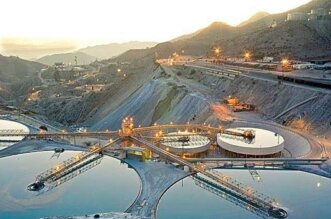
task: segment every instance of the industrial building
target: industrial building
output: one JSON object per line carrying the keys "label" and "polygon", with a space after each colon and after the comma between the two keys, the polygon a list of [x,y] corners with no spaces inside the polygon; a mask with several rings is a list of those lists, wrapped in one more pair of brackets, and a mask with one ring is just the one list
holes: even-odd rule
{"label": "industrial building", "polygon": [[316,9],[312,9],[309,15],[309,20],[321,20],[327,18],[328,14],[327,10],[323,8],[318,8]]}
{"label": "industrial building", "polygon": [[132,145],[134,146],[124,147],[123,149],[125,152],[125,157],[128,159],[136,159],[141,161],[145,161],[147,159],[151,159],[152,155],[151,151],[145,148],[143,148],[136,146]]}
{"label": "industrial building", "polygon": [[287,21],[303,21],[308,19],[308,15],[306,13],[300,12],[290,12],[292,13],[288,13],[287,17]]}
{"label": "industrial building", "polygon": [[322,20],[326,19],[330,17],[330,13],[328,13],[328,10],[324,8],[318,8],[314,9],[311,9],[310,13],[298,12],[292,12],[288,13],[287,17],[287,21],[307,21]]}

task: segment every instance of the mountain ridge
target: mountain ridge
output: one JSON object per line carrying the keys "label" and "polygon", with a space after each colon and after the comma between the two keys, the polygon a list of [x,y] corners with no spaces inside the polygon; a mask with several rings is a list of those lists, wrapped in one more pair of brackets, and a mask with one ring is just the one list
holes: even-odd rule
{"label": "mountain ridge", "polygon": [[77,64],[89,64],[97,59],[98,58],[89,55],[82,52],[72,52],[70,53],[63,53],[47,55],[40,58],[36,60],[36,61],[46,65],[52,65],[56,62],[62,62],[66,64],[72,63],[70,64],[75,64],[75,60],[77,56]]}
{"label": "mountain ridge", "polygon": [[72,52],[62,53],[51,54],[32,60],[48,65],[52,65],[56,62],[63,62],[67,64],[71,63],[74,64],[75,62],[75,55],[77,58],[77,64],[89,64],[93,62],[98,59],[100,60],[104,59],[108,59],[118,55],[131,49],[136,49],[145,48],[154,46],[158,43],[154,42],[149,42],[133,41],[123,43],[112,43],[92,46],[84,47]]}
{"label": "mountain ridge", "polygon": [[253,16],[252,16],[246,20],[237,25],[237,27],[241,27],[250,23],[254,22],[267,16],[271,14],[270,13],[262,11],[260,12],[255,13]]}
{"label": "mountain ridge", "polygon": [[111,43],[99,45],[85,47],[77,50],[78,52],[82,52],[88,55],[90,55],[98,58],[99,59],[104,59],[111,58],[120,54],[130,49],[145,49],[145,48],[154,46],[158,43],[156,42],[142,41],[128,41],[130,42],[120,43]]}
{"label": "mountain ridge", "polygon": [[[145,52],[139,51],[140,57],[134,57],[132,49],[122,55],[118,58],[125,61],[127,56],[136,59],[146,57],[167,58],[175,52],[185,51],[185,55],[200,56],[205,56],[210,54],[215,46],[221,47],[222,55],[229,56],[241,56],[244,50],[250,50],[255,55],[259,57],[268,56],[273,56],[276,58],[280,58],[285,55],[294,59],[311,59],[315,57],[331,57],[331,19],[329,16],[327,19],[318,21],[286,21],[287,13],[298,11],[309,13],[311,9],[322,7],[327,9],[331,8],[331,1],[325,0],[315,0],[306,4],[282,13],[266,15],[262,18],[255,21],[239,27],[230,26],[222,22],[214,22],[206,28],[202,29],[167,42],[161,43],[150,49],[145,50]],[[276,24],[274,27],[270,26],[274,23]]]}

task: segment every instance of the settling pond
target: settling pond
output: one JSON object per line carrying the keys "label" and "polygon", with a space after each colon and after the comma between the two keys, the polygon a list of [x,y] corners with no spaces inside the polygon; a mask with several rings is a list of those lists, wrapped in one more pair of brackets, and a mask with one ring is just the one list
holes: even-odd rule
{"label": "settling pond", "polygon": [[98,212],[125,211],[134,201],[140,189],[140,181],[139,177],[133,169],[129,168],[127,164],[123,164],[118,160],[104,155],[101,163],[93,168],[81,174],[69,181],[47,192],[42,193],[38,192],[32,192],[27,190],[27,185],[33,182],[38,174],[54,166],[58,163],[69,158],[79,152],[63,152],[59,158],[51,158],[54,152],[38,152],[27,154],[17,155],[0,159],[0,218],[16,218],[25,219],[38,218],[48,216],[66,216],[92,214]]}
{"label": "settling pond", "polygon": [[[261,192],[277,199],[281,206],[284,206],[288,214],[288,218],[293,219],[309,219],[314,218],[323,219],[327,219],[331,218],[331,180],[326,178],[302,172],[276,170],[270,171],[262,170],[258,172],[262,179],[260,182],[254,181],[252,177],[247,170],[220,170],[225,174],[232,177],[245,184],[256,189]],[[191,177],[177,183],[167,191],[161,199],[158,208],[158,219],[214,219],[251,219],[262,218],[228,201],[197,186]]]}

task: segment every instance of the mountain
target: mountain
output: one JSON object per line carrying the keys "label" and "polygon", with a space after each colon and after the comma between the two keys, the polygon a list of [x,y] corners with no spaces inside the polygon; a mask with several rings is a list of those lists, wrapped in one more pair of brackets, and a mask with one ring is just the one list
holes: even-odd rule
{"label": "mountain", "polygon": [[108,59],[118,55],[131,49],[143,49],[154,46],[158,43],[154,42],[147,42],[131,41],[133,42],[119,43],[113,43],[102,45],[93,46],[84,48],[78,50],[78,52],[82,52],[91,56],[96,57],[99,59]]}
{"label": "mountain", "polygon": [[[226,55],[237,56],[243,53],[243,50],[249,50],[258,58],[265,56],[272,56],[279,58],[286,56],[290,58],[308,60],[316,58],[331,57],[331,17],[329,16],[323,20],[307,21],[309,20],[297,21],[286,21],[288,13],[297,12],[309,13],[311,9],[324,8],[328,11],[331,6],[331,1],[327,0],[311,0],[313,1],[284,13],[268,15],[256,21],[237,28],[237,35],[231,39],[224,40],[216,42],[224,49]],[[275,27],[271,28],[271,24],[275,23],[277,24]]]}
{"label": "mountain", "polygon": [[26,94],[27,91],[39,83],[38,76],[38,72],[43,68],[45,68],[45,65],[35,62],[24,60],[17,57],[10,56],[10,57],[0,55],[0,103],[6,101],[4,100],[16,99],[22,95]]}
{"label": "mountain", "polygon": [[75,64],[75,60],[77,57],[77,64],[89,64],[95,61],[97,58],[93,56],[86,54],[82,52],[74,52],[70,53],[65,53],[49,55],[42,57],[36,60],[38,62],[42,63],[46,65],[52,65],[56,62],[63,62],[67,64],[72,63],[70,64]]}
{"label": "mountain", "polygon": [[21,80],[25,78],[36,76],[39,71],[46,66],[42,64],[37,62],[29,61],[16,57],[12,56],[9,57],[0,55],[0,81],[3,82],[8,83],[15,82]]}
{"label": "mountain", "polygon": [[269,13],[265,12],[257,12],[257,13],[250,17],[248,20],[244,21],[238,25],[236,26],[240,27],[250,23],[252,23],[269,15],[270,15]]}
{"label": "mountain", "polygon": [[[174,42],[182,40],[187,40],[196,36],[202,32],[209,32],[208,29],[210,30],[214,29],[213,28],[217,29],[218,27],[221,31],[221,27],[222,25],[225,27],[229,28],[230,26],[224,23],[220,22],[213,22],[209,27],[201,29],[192,33],[183,35],[172,40],[170,40],[170,42]],[[247,20],[239,24],[238,27],[246,25],[246,24],[254,22],[260,19],[269,15],[269,13],[265,12],[258,12]],[[209,31],[211,32],[213,31]]]}
{"label": "mountain", "polygon": [[[142,51],[129,50],[118,58],[123,61],[137,60],[148,57],[168,58],[172,53],[184,50],[186,55],[200,56],[204,56],[212,53],[212,49],[216,46],[220,47],[222,51],[222,55],[229,56],[242,56],[243,50],[250,50],[257,59],[264,56],[272,56],[279,58],[286,56],[290,58],[307,60],[315,58],[331,57],[331,19],[329,15],[328,19],[312,21],[286,21],[288,12],[301,12],[308,13],[311,9],[318,8],[324,8],[328,11],[331,6],[331,1],[327,0],[314,0],[306,4],[297,8],[284,13],[267,15],[255,21],[249,20],[245,25],[234,27],[221,22],[215,22],[203,29],[193,33],[179,37],[174,40],[156,45],[155,47]],[[271,24],[277,24],[272,27]]]}
{"label": "mountain", "polygon": [[201,32],[202,30],[203,32],[204,27],[203,29],[199,29],[199,30],[192,33],[183,35],[175,38],[169,41],[171,42],[175,42],[177,41],[189,39],[195,36]]}
{"label": "mountain", "polygon": [[179,40],[173,42],[175,48],[178,48],[179,51],[184,50],[186,55],[187,54],[194,55],[198,56],[201,55],[206,55],[210,49],[214,46],[216,41],[222,40],[229,39],[235,36],[236,30],[236,28],[232,26],[226,24],[222,22],[215,22],[213,23],[207,27],[201,30],[190,38]]}

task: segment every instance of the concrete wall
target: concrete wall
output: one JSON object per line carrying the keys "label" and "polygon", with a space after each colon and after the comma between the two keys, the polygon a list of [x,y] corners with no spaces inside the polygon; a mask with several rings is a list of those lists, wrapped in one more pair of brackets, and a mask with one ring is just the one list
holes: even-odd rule
{"label": "concrete wall", "polygon": [[281,152],[284,148],[284,142],[281,143],[281,144],[271,147],[254,148],[244,147],[239,146],[227,143],[223,141],[219,138],[217,138],[217,144],[222,148],[228,151],[241,154],[252,155],[262,156],[274,154]]}
{"label": "concrete wall", "polygon": [[160,147],[172,153],[179,154],[185,153],[186,154],[193,154],[200,153],[204,152],[208,150],[210,146],[210,141],[209,143],[203,146],[197,147],[191,148],[193,147],[187,148],[185,148],[185,145],[183,148],[169,147],[171,146],[161,145]]}

